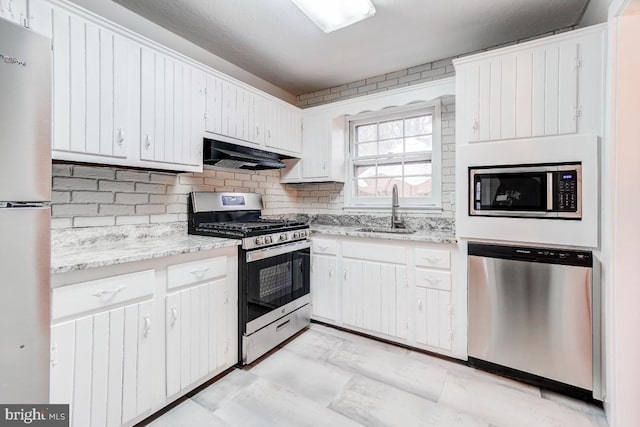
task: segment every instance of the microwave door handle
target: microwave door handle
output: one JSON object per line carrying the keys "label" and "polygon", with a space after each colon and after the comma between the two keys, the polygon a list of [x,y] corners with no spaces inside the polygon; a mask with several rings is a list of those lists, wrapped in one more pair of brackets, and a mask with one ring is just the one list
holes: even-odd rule
{"label": "microwave door handle", "polygon": [[552,172],[547,172],[547,211],[553,211],[554,187],[554,173]]}

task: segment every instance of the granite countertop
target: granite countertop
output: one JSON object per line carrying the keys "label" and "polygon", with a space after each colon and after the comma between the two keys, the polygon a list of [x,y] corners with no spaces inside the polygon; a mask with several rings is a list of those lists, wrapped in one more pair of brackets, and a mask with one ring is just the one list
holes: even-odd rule
{"label": "granite countertop", "polygon": [[325,225],[311,224],[310,230],[314,233],[319,233],[331,235],[357,237],[371,238],[392,240],[411,241],[437,243],[449,244],[457,242],[454,230],[449,230],[425,229],[415,231],[415,233],[407,234],[383,233],[358,231],[362,226],[353,227],[337,225]]}
{"label": "granite countertop", "polygon": [[241,240],[201,236],[187,235],[186,226],[181,224],[168,224],[167,225],[133,226],[95,227],[80,229],[52,230],[51,252],[51,273],[56,274],[114,265],[129,262],[145,260],[240,245]]}

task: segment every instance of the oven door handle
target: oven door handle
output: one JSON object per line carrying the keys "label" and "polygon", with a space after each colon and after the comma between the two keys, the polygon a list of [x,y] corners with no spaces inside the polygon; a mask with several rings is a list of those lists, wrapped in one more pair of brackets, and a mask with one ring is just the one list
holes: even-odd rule
{"label": "oven door handle", "polygon": [[248,263],[272,257],[284,254],[293,252],[311,247],[311,241],[307,240],[305,241],[295,242],[271,247],[267,248],[250,251],[246,253],[246,262]]}

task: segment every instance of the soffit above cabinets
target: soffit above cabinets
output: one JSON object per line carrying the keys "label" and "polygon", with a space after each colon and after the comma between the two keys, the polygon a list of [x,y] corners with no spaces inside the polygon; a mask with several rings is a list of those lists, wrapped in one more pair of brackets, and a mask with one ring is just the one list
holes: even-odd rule
{"label": "soffit above cabinets", "polygon": [[246,0],[241,2],[221,0],[164,0],[152,2],[144,0],[112,0],[246,70],[294,94],[307,93],[445,58],[537,35],[578,23],[589,0],[490,0],[479,2],[475,0],[431,1],[419,0],[372,0],[377,11],[374,17],[326,35],[289,0]]}

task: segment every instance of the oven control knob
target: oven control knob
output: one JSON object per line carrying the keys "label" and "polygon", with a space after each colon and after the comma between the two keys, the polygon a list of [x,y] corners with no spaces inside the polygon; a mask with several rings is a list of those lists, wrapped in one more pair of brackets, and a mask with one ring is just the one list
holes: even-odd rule
{"label": "oven control knob", "polygon": [[295,238],[296,239],[301,237],[301,233],[299,232],[294,232],[293,234],[293,238]]}
{"label": "oven control knob", "polygon": [[288,238],[289,237],[285,234],[281,234],[280,236],[280,240],[282,241],[286,241]]}
{"label": "oven control knob", "polygon": [[269,244],[272,243],[272,237],[270,236],[266,236],[264,239],[265,244]]}
{"label": "oven control knob", "polygon": [[264,237],[256,237],[255,240],[254,239],[256,245],[261,245],[265,243],[265,239],[262,238]]}

